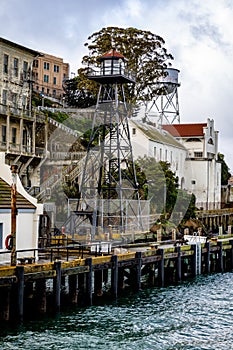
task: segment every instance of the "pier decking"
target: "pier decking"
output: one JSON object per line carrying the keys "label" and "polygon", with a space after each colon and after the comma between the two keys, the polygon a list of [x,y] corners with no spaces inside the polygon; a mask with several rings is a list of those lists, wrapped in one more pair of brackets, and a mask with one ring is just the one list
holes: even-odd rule
{"label": "pier decking", "polygon": [[60,257],[54,256],[54,261],[36,260],[21,260],[17,266],[0,266],[0,317],[2,321],[21,320],[27,315],[29,317],[36,314],[45,314],[52,311],[57,312],[67,304],[82,305],[92,305],[98,299],[106,296],[116,299],[123,289],[130,288],[135,291],[139,291],[143,286],[163,286],[173,283],[178,283],[190,277],[194,277],[198,274],[229,271],[233,268],[233,235],[219,236],[205,243],[196,242],[192,244],[181,244],[177,242],[148,243],[137,245],[130,245],[126,248],[117,248],[108,254],[99,256],[91,252],[80,255],[78,249],[69,254],[69,260],[65,251],[60,250]]}

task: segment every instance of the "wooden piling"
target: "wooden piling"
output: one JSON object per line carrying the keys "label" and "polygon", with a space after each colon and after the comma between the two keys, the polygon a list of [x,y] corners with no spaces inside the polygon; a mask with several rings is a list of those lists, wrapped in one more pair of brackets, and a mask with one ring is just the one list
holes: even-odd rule
{"label": "wooden piling", "polygon": [[176,277],[178,282],[181,282],[182,278],[182,274],[181,267],[182,267],[181,262],[181,251],[180,246],[177,246],[176,249],[177,254],[176,267]]}
{"label": "wooden piling", "polygon": [[86,266],[90,267],[89,268],[89,272],[86,273],[86,304],[90,306],[92,305],[92,258],[86,258]]}
{"label": "wooden piling", "polygon": [[164,286],[164,249],[158,249],[158,253],[160,256],[160,260],[158,262],[158,285],[162,287]]}
{"label": "wooden piling", "polygon": [[9,286],[5,286],[0,289],[0,301],[1,299],[0,308],[0,321],[9,321],[10,319],[10,288]]}
{"label": "wooden piling", "polygon": [[98,270],[94,272],[94,292],[95,296],[100,297],[103,295],[102,285],[103,281],[103,270]]}
{"label": "wooden piling", "polygon": [[231,247],[230,258],[230,266],[231,264],[230,268],[233,269],[233,239],[231,239],[230,242]]}
{"label": "wooden piling", "polygon": [[78,279],[78,305],[82,305],[82,307],[85,303],[85,289],[86,291],[85,277],[86,277],[84,273],[80,273],[80,275],[79,273],[77,277]]}
{"label": "wooden piling", "polygon": [[135,283],[136,291],[142,290],[141,289],[141,277],[142,261],[142,253],[140,252],[136,252],[135,256],[136,262],[136,279]]}
{"label": "wooden piling", "polygon": [[46,279],[39,279],[34,283],[36,283],[35,292],[36,306],[37,312],[41,315],[46,313],[47,309],[47,304],[46,285]]}
{"label": "wooden piling", "polygon": [[54,279],[54,301],[55,303],[54,308],[55,313],[59,313],[60,312],[61,298],[61,261],[55,261],[54,266],[54,268],[56,272],[56,276]]}
{"label": "wooden piling", "polygon": [[113,255],[111,259],[112,261],[111,278],[111,293],[114,298],[117,299],[118,293],[118,257],[117,255]]}
{"label": "wooden piling", "polygon": [[204,260],[205,262],[205,270],[204,272],[208,274],[209,272],[210,274],[210,242],[206,242],[205,245],[206,251]]}
{"label": "wooden piling", "polygon": [[69,302],[74,305],[76,305],[78,301],[78,297],[77,282],[77,275],[73,274],[75,275],[69,275],[68,277],[69,293]]}
{"label": "wooden piling", "polygon": [[221,241],[217,243],[218,248],[219,246],[218,257],[218,261],[217,259],[218,266],[217,268],[219,272],[223,272],[224,271],[223,260],[223,256],[222,241]]}
{"label": "wooden piling", "polygon": [[197,258],[197,248],[196,244],[192,244],[191,247],[192,251],[193,249],[193,254],[191,260],[191,273],[194,278],[197,274],[197,268],[196,264]]}
{"label": "wooden piling", "polygon": [[118,291],[123,290],[125,286],[124,283],[124,267],[118,267]]}
{"label": "wooden piling", "polygon": [[18,265],[17,267],[16,265],[17,286],[18,295],[17,299],[18,313],[18,317],[20,324],[23,320],[24,312],[24,266],[22,266]]}

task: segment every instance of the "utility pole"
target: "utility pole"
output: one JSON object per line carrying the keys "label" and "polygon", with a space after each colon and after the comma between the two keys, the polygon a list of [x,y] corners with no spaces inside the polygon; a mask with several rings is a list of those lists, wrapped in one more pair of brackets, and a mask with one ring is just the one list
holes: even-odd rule
{"label": "utility pole", "polygon": [[16,266],[16,257],[17,259],[16,252],[16,217],[17,213],[16,202],[17,190],[16,186],[17,180],[17,174],[18,166],[16,165],[11,165],[10,169],[11,169],[12,176],[11,195],[11,231],[12,241],[11,260],[11,266]]}

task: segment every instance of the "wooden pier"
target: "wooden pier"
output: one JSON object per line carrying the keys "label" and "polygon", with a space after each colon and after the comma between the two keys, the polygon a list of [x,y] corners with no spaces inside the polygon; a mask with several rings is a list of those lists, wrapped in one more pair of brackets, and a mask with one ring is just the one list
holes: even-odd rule
{"label": "wooden pier", "polygon": [[30,318],[49,313],[57,313],[64,307],[71,304],[79,306],[90,305],[107,297],[115,300],[122,291],[128,288],[134,291],[138,291],[147,286],[154,286],[158,287],[180,282],[200,274],[229,271],[233,269],[233,235],[226,235],[204,243],[199,242],[181,245],[174,242],[148,243],[144,245],[130,245],[127,250],[120,248],[106,255],[97,256],[90,254],[83,258],[74,256],[67,261],[63,258],[48,262],[21,261],[17,266],[0,266],[0,321],[22,321],[25,317]]}

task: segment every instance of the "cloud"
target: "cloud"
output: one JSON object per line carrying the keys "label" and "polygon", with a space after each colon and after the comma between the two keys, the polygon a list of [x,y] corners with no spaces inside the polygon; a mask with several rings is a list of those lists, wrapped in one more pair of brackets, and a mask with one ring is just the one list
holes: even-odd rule
{"label": "cloud", "polygon": [[100,0],[89,0],[83,1],[69,0],[63,1],[43,0],[36,2],[29,0],[1,0],[0,25],[1,36],[36,50],[63,57],[65,61],[70,63],[72,72],[76,72],[81,63],[82,56],[87,53],[84,44],[88,36],[106,26],[133,27],[150,31],[161,36],[165,39],[165,48],[174,55],[173,67],[180,70],[179,104],[180,104],[181,123],[192,122],[205,122],[208,117],[215,119],[215,126],[219,132],[219,141],[220,152],[225,151],[232,170],[233,170],[233,158],[230,151],[233,146],[231,139],[232,122],[233,74],[232,60],[233,54],[233,4],[231,0],[188,0]]}

